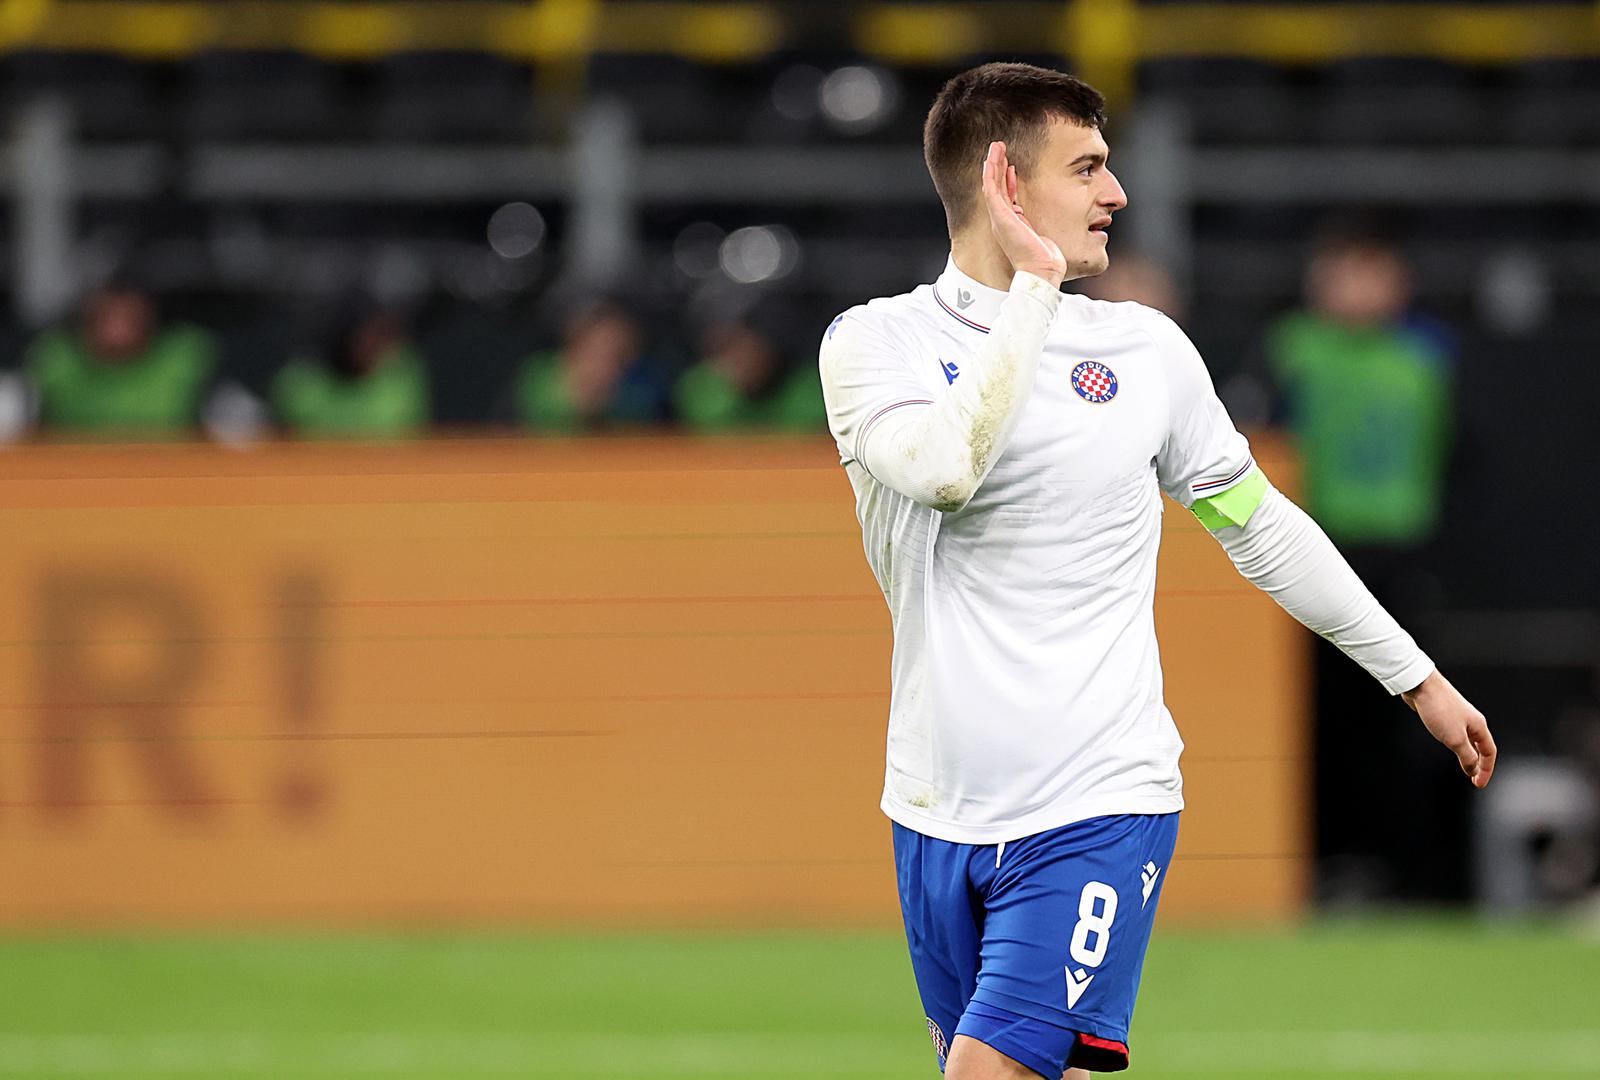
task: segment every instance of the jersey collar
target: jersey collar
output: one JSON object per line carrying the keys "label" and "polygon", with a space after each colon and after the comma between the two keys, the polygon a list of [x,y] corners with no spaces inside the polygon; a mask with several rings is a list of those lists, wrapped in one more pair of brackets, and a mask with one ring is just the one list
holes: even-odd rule
{"label": "jersey collar", "polygon": [[959,269],[951,257],[947,259],[946,267],[933,285],[934,298],[939,307],[952,318],[973,329],[987,334],[998,316],[1002,302],[1007,298],[1007,292],[982,284]]}

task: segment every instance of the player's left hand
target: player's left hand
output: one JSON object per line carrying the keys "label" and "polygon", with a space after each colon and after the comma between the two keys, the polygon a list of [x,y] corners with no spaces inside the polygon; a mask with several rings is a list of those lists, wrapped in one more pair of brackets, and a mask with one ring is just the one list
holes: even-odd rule
{"label": "player's left hand", "polygon": [[1488,784],[1495,766],[1497,751],[1484,715],[1468,702],[1436,668],[1419,686],[1401,695],[1406,704],[1415,711],[1432,736],[1455,753],[1463,771],[1477,788],[1483,788]]}

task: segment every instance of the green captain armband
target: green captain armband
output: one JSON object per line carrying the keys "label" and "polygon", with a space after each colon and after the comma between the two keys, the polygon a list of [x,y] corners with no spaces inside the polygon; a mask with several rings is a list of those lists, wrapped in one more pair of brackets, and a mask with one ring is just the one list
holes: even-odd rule
{"label": "green captain armband", "polygon": [[1235,485],[1220,493],[1196,500],[1190,510],[1207,530],[1215,530],[1232,526],[1243,526],[1247,523],[1261,502],[1268,488],[1268,480],[1258,467],[1252,466],[1247,475]]}

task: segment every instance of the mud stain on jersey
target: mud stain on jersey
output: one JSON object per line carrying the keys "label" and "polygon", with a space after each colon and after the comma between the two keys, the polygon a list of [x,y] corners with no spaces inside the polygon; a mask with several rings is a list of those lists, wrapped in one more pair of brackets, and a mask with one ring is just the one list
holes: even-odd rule
{"label": "mud stain on jersey", "polygon": [[938,485],[933,491],[933,504],[935,508],[945,512],[950,512],[958,509],[964,505],[966,493],[963,489],[963,485],[952,483]]}
{"label": "mud stain on jersey", "polygon": [[998,357],[991,376],[980,384],[978,407],[972,421],[969,438],[972,478],[976,485],[987,473],[995,447],[1002,431],[1011,415],[1016,398],[1017,365],[1014,356],[1004,353]]}

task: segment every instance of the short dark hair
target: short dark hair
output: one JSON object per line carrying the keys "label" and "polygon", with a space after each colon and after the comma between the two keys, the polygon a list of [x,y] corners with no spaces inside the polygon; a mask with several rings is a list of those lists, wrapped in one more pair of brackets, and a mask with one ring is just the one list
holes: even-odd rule
{"label": "short dark hair", "polygon": [[1372,253],[1399,254],[1400,249],[1394,224],[1383,214],[1371,209],[1340,214],[1323,220],[1312,235],[1311,255],[1337,255],[1353,253],[1368,254]]}
{"label": "short dark hair", "polygon": [[996,62],[969,69],[948,80],[936,97],[924,125],[924,154],[927,167],[940,197],[952,232],[963,225],[976,204],[983,159],[991,141],[1005,141],[1010,162],[1023,174],[1032,166],[1049,121],[1055,118],[1094,128],[1105,126],[1105,100],[1099,92],[1070,74],[1023,63]]}

